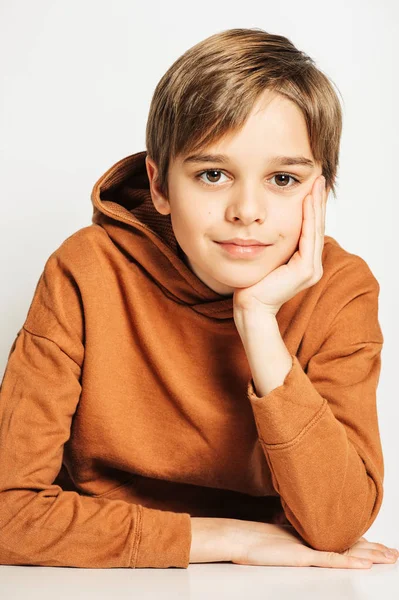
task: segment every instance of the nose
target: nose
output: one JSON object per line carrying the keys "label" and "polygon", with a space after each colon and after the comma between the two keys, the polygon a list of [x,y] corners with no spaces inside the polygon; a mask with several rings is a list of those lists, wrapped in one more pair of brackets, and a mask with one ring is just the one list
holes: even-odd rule
{"label": "nose", "polygon": [[231,196],[227,210],[227,214],[228,218],[234,221],[240,220],[244,224],[248,224],[254,221],[264,222],[266,211],[266,194],[265,189],[250,182],[248,182],[241,185],[237,185]]}

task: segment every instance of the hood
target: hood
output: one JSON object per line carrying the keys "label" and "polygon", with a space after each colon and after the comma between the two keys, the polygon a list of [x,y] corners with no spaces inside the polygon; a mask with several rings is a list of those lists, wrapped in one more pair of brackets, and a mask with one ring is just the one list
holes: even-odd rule
{"label": "hood", "polygon": [[174,235],[170,215],[161,215],[155,208],[151,198],[149,181],[145,164],[146,150],[123,158],[106,171],[94,185],[91,197],[93,206],[92,223],[103,227],[110,238],[130,260],[139,263],[155,283],[162,289],[164,293],[176,302],[188,305],[197,312],[218,319],[226,319],[233,318],[233,297],[221,295],[210,288],[195,275],[184,261],[184,254]]}

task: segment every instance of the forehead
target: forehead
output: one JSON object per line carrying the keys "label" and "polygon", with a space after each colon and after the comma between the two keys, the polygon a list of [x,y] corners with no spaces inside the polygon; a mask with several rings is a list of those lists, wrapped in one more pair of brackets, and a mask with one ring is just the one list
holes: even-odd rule
{"label": "forehead", "polygon": [[255,102],[250,113],[242,125],[224,132],[216,139],[193,151],[189,150],[179,156],[177,160],[183,166],[204,163],[215,163],[223,165],[249,160],[255,160],[271,167],[288,166],[294,165],[309,169],[315,168],[316,162],[313,158],[305,119],[301,110],[296,104],[284,96],[266,90]]}

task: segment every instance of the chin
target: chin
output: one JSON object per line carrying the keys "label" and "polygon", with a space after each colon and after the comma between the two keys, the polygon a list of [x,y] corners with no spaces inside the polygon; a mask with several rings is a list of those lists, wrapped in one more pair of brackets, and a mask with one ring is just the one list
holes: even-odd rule
{"label": "chin", "polygon": [[256,284],[267,275],[262,275],[262,277],[256,277],[258,278],[250,277],[243,278],[232,280],[234,279],[217,279],[218,283],[225,286],[225,291],[218,293],[227,294],[233,294],[236,289],[242,288],[246,288]]}

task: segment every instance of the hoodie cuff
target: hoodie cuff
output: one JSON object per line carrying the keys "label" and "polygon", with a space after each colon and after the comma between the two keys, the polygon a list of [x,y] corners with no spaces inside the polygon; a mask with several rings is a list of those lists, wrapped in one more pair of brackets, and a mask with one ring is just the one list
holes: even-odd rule
{"label": "hoodie cuff", "polygon": [[161,568],[175,567],[188,568],[191,546],[191,517],[189,513],[179,513],[149,508],[139,505],[141,519],[139,524],[132,556],[132,568],[148,567]]}
{"label": "hoodie cuff", "polygon": [[319,419],[327,408],[327,400],[320,395],[302,368],[296,356],[291,354],[292,366],[281,386],[275,388],[267,395],[260,397],[256,395],[253,379],[249,381],[247,389],[247,396],[251,403],[259,437],[266,447],[273,448],[282,444],[289,445],[295,443],[298,437],[314,425]]}

